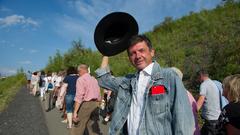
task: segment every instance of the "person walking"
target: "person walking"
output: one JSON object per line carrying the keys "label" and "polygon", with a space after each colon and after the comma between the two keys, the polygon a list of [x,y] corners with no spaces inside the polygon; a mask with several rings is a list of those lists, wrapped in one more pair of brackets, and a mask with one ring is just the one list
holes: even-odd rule
{"label": "person walking", "polygon": [[[195,123],[194,134],[192,135],[200,135],[200,131],[198,121],[198,115],[197,104],[195,99],[191,93],[187,90],[187,93],[188,97],[192,110],[194,117]],[[173,69],[177,74],[182,81],[183,75],[183,74],[180,69],[179,69],[175,67],[171,67],[171,69]]]}
{"label": "person walking", "polygon": [[83,135],[86,128],[88,129],[88,133],[91,135],[96,135],[100,134],[100,130],[97,122],[98,118],[98,102],[101,101],[100,90],[100,88],[96,79],[92,76],[90,74],[88,71],[88,66],[85,64],[80,64],[78,67],[78,72],[80,77],[78,78],[76,86],[76,94],[74,99],[75,101],[73,118],[76,120],[77,118],[79,121],[79,123],[77,127],[73,128],[73,130],[70,135]]}
{"label": "person walking", "polygon": [[202,107],[202,113],[201,115],[204,120],[204,123],[201,129],[201,134],[204,135],[215,135],[217,131],[216,132],[217,127],[216,127],[218,122],[218,118],[221,112],[220,102],[220,98],[219,97],[221,96],[217,87],[215,83],[209,78],[209,74],[208,73],[205,69],[202,69],[197,72],[198,79],[201,83],[200,88],[200,95],[197,101],[197,107],[199,111]]}
{"label": "person walking", "polygon": [[79,76],[76,73],[76,69],[73,67],[69,67],[67,70],[67,75],[64,79],[63,82],[63,86],[66,87],[65,101],[67,117],[67,124],[68,122],[67,128],[70,129],[72,128],[72,120],[74,103],[74,99],[76,92],[76,83]]}
{"label": "person walking", "polygon": [[39,86],[40,74],[38,71],[35,71],[32,76],[31,81],[31,85],[33,86],[32,89],[32,95],[35,96],[37,91],[39,90]]}
{"label": "person walking", "polygon": [[46,112],[49,112],[52,108],[53,110],[53,103],[52,105],[53,97],[53,93],[54,87],[52,79],[51,72],[49,72],[48,71],[47,76],[45,79],[46,84],[45,82],[45,84],[46,88],[45,86],[46,92],[46,97],[45,106]]}
{"label": "person walking", "polygon": [[39,85],[40,89],[39,87],[40,91],[40,95],[41,101],[45,101],[46,100],[46,96],[45,98],[46,94],[45,96],[46,90],[46,84],[45,86],[46,82],[45,77],[46,79],[45,73],[46,72],[42,71],[41,72],[39,83]]}
{"label": "person walking", "polygon": [[26,74],[27,82],[27,89],[30,90],[31,88],[31,79],[32,75],[31,71],[28,70]]}

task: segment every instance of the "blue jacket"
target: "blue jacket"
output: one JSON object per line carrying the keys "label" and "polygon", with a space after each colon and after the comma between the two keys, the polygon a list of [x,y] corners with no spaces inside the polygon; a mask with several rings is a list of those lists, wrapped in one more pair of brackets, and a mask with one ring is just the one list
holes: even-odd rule
{"label": "blue jacket", "polygon": [[[148,86],[144,94],[144,104],[143,106],[144,112],[141,117],[139,128],[139,134],[142,135],[193,135],[194,125],[194,119],[190,104],[187,95],[186,91],[182,82],[175,72],[169,68],[161,68],[157,62],[154,62],[150,81]],[[109,68],[102,68],[95,70],[98,78],[99,85],[104,88],[112,90],[117,92],[117,97],[111,123],[109,130],[109,135],[115,135],[122,132],[126,135],[126,128],[123,128],[127,120],[127,118],[130,108],[132,96],[132,91],[136,90],[137,73],[127,75],[123,77],[116,77],[111,76],[109,72]],[[151,95],[149,92],[152,86],[160,86],[158,85],[164,86],[166,92],[163,94]]]}

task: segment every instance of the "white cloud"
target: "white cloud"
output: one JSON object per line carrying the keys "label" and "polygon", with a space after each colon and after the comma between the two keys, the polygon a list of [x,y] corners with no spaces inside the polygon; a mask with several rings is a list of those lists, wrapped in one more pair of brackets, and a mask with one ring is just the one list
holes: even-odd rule
{"label": "white cloud", "polygon": [[1,6],[0,9],[0,11],[4,12],[8,12],[13,11],[11,9]]}
{"label": "white cloud", "polygon": [[86,1],[80,0],[68,0],[67,3],[68,7],[76,11],[79,16],[73,16],[75,17],[65,15],[56,19],[57,25],[56,31],[61,35],[67,38],[72,38],[73,41],[76,37],[80,37],[85,45],[88,47],[94,47],[93,36],[94,31],[97,24],[102,17],[112,12],[120,11],[121,12],[125,12],[129,13],[134,16],[138,23],[140,33],[144,32],[149,31],[156,25],[162,22],[165,17],[169,16],[175,19],[187,14],[191,11],[198,11],[203,8],[212,8],[216,6],[216,3],[220,3],[222,0],[208,0],[201,3],[199,2],[200,0],[193,1],[189,0],[113,0],[90,0]]}
{"label": "white cloud", "polygon": [[24,61],[20,61],[17,63],[22,64],[27,64],[25,65],[30,64],[32,63],[32,62],[28,60]]}
{"label": "white cloud", "polygon": [[5,40],[1,40],[0,43],[6,43],[6,41]]}
{"label": "white cloud", "polygon": [[7,76],[12,75],[17,73],[17,70],[15,69],[10,68],[6,67],[0,67],[0,72],[2,76]]}
{"label": "white cloud", "polygon": [[5,46],[6,42],[5,40],[0,40],[0,46],[3,47]]}
{"label": "white cloud", "polygon": [[0,46],[3,47],[14,47],[12,46],[14,45],[9,42],[5,40],[1,40],[0,42]]}
{"label": "white cloud", "polygon": [[24,50],[24,48],[20,47],[22,48],[19,48],[20,51]]}
{"label": "white cloud", "polygon": [[36,27],[40,24],[36,21],[30,18],[27,18],[22,15],[10,15],[12,16],[8,16],[4,18],[0,18],[0,26],[3,27],[7,27],[17,25],[21,25],[26,26],[30,25]]}
{"label": "white cloud", "polygon": [[38,52],[38,50],[32,49],[31,50],[30,48],[29,53],[34,53]]}
{"label": "white cloud", "polygon": [[14,44],[10,44],[10,47],[15,47],[15,45]]}
{"label": "white cloud", "polygon": [[[57,33],[68,40],[73,41],[71,40],[76,40],[80,37],[86,41],[87,40],[92,40],[92,34],[94,29],[91,29],[92,25],[91,23],[88,23],[80,20],[76,18],[71,17],[66,15],[65,15],[56,19],[57,26],[55,30]],[[87,46],[89,46],[88,44]]]}

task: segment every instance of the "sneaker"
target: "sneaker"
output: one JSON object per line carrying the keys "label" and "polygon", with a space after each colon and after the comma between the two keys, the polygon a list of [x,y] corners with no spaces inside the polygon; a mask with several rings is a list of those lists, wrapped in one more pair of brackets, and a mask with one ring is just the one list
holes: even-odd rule
{"label": "sneaker", "polygon": [[42,102],[45,101],[45,100],[42,96],[41,99]]}
{"label": "sneaker", "polygon": [[64,123],[67,123],[67,119],[65,119],[60,122]]}
{"label": "sneaker", "polygon": [[47,112],[48,112],[51,110],[49,109],[44,110]]}
{"label": "sneaker", "polygon": [[67,129],[71,129],[73,127],[68,125],[67,124]]}
{"label": "sneaker", "polygon": [[110,120],[110,116],[106,116],[104,119],[104,121],[108,122]]}

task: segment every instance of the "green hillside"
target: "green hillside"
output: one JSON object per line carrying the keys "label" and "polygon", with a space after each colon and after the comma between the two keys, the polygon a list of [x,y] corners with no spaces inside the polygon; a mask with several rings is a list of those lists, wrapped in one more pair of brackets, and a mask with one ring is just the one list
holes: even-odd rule
{"label": "green hillside", "polygon": [[240,73],[240,14],[240,2],[236,3],[229,1],[222,6],[219,6],[215,9],[210,11],[204,10],[199,13],[190,13],[190,15],[186,16],[174,21],[170,18],[166,18],[164,22],[159,25],[155,27],[153,31],[147,33],[156,49],[157,55],[157,59],[162,65],[169,66],[176,66],[180,68],[184,73],[185,77],[183,78],[190,80],[194,79],[194,73],[201,68],[207,68],[212,78],[221,79],[230,74]]}
{"label": "green hillside", "polygon": [[[188,15],[176,20],[172,20],[171,17],[167,17],[163,22],[156,26],[152,31],[145,33],[151,40],[156,51],[156,60],[164,67],[169,67],[174,66],[179,68],[183,71],[185,80],[188,88],[195,86],[194,77],[196,71],[203,67],[208,69],[212,78],[215,79],[221,80],[226,76],[231,74],[240,73],[240,6],[240,2],[228,1],[212,10],[204,10],[199,13],[190,13]],[[73,41],[72,48],[70,48],[68,52],[62,55],[58,51],[54,56],[49,58],[49,62],[45,69],[47,71],[59,71],[65,69],[70,66],[76,66],[80,63],[86,63],[90,65],[93,72],[100,65],[102,56],[99,52],[84,48],[80,41]],[[122,75],[134,71],[129,62],[126,52],[123,53],[112,57],[111,56],[110,61],[111,68],[115,75]]]}

